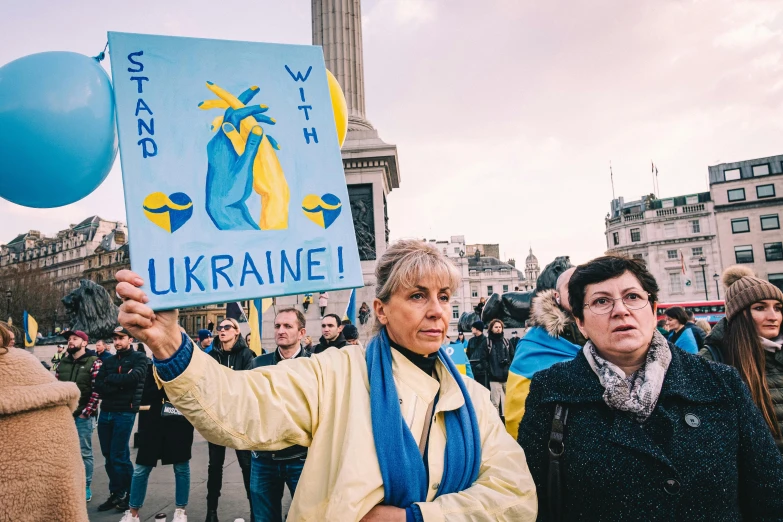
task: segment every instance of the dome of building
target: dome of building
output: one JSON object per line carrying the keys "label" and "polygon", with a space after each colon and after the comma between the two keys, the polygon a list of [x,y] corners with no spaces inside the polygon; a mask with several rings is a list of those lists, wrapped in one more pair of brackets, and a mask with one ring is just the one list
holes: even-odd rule
{"label": "dome of building", "polygon": [[526,264],[538,264],[538,260],[537,259],[534,255],[532,251],[532,247],[531,246],[529,254],[526,259]]}

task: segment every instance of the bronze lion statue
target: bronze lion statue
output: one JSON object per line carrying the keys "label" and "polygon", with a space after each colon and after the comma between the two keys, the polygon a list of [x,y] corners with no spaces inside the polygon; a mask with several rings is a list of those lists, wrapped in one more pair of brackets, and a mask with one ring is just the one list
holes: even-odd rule
{"label": "bronze lion statue", "polygon": [[70,318],[71,329],[84,331],[92,339],[103,339],[111,336],[116,326],[119,311],[108,292],[101,286],[94,282],[82,279],[79,286],[61,299]]}

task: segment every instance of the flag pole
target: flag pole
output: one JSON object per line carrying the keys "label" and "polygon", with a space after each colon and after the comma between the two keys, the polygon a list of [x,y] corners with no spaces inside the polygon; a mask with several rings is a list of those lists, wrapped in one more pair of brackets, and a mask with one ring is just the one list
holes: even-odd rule
{"label": "flag pole", "polygon": [[610,161],[610,177],[612,189],[612,194],[613,202],[616,198],[615,197],[615,193],[613,181],[613,175],[611,163],[611,159]]}

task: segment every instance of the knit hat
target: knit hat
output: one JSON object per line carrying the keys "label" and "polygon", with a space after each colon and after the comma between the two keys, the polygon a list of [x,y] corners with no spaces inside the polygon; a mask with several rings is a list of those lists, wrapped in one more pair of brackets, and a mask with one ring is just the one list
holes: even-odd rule
{"label": "knit hat", "polygon": [[485,328],[485,326],[483,322],[479,320],[477,320],[472,324],[472,328],[474,328],[480,331],[483,331]]}
{"label": "knit hat", "polygon": [[729,321],[740,312],[754,303],[764,300],[776,300],[783,303],[783,292],[773,284],[757,277],[750,268],[738,265],[726,269],[723,274],[723,282],[727,289],[725,301],[726,315]]}
{"label": "knit hat", "polygon": [[359,338],[359,333],[357,327],[351,324],[347,324],[349,325],[344,326],[342,331],[343,335],[346,340],[355,340]]}
{"label": "knit hat", "polygon": [[212,337],[212,332],[206,329],[202,329],[198,331],[198,337],[200,342]]}

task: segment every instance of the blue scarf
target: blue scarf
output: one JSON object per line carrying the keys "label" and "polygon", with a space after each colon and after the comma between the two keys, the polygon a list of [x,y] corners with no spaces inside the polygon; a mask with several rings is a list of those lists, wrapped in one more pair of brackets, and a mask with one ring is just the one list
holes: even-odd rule
{"label": "blue scarf", "polygon": [[[384,504],[402,508],[406,508],[417,502],[426,502],[428,489],[428,474],[416,440],[402,417],[398,395],[393,377],[391,347],[387,333],[385,329],[371,340],[366,351],[366,359],[370,389],[371,420],[376,451],[384,486]],[[476,414],[462,377],[442,347],[437,354],[460,387],[465,403],[457,410],[446,411],[444,415],[447,437],[445,450],[443,475],[436,496],[458,492],[470,487],[478,477],[481,455],[481,443]]]}

